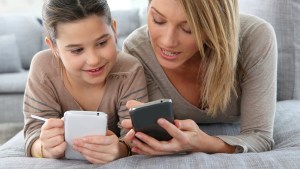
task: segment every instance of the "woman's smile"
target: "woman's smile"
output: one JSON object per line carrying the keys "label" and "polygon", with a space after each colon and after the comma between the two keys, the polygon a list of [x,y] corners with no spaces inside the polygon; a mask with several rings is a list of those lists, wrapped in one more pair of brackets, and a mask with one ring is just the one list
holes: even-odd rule
{"label": "woman's smile", "polygon": [[164,50],[166,49],[161,48],[161,55],[164,59],[169,60],[173,60],[177,59],[177,58],[181,52],[175,52],[168,50]]}

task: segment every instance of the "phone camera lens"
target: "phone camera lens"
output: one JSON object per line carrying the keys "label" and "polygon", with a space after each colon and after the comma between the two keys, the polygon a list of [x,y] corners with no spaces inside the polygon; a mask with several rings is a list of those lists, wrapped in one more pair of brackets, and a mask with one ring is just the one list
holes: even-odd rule
{"label": "phone camera lens", "polygon": [[162,103],[163,103],[163,100],[159,101]]}

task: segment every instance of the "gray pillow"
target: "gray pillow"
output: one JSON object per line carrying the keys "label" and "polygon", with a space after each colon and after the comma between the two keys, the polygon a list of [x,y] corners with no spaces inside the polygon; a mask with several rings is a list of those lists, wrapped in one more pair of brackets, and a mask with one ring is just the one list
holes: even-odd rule
{"label": "gray pillow", "polygon": [[19,72],[22,70],[21,65],[18,48],[16,42],[15,36],[13,34],[9,34],[7,35],[0,35],[0,73],[6,73]]}
{"label": "gray pillow", "polygon": [[300,13],[300,1],[298,0],[239,0],[240,7],[240,11],[244,13],[249,13],[260,17],[271,23],[275,30],[277,38],[278,46],[278,66],[277,97],[278,101],[283,100],[300,100],[300,21],[299,17]]}

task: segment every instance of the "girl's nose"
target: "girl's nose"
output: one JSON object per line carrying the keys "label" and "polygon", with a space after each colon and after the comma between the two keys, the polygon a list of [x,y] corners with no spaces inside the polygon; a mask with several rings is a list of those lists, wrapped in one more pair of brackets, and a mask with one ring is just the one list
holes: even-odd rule
{"label": "girl's nose", "polygon": [[90,52],[87,56],[86,63],[89,65],[98,65],[100,62],[100,56],[94,51]]}

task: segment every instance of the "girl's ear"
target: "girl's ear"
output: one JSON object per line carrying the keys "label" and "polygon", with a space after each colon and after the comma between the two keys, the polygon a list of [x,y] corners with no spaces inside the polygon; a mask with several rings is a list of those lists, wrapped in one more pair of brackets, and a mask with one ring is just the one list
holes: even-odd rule
{"label": "girl's ear", "polygon": [[48,36],[46,36],[45,39],[46,44],[51,48],[49,49],[54,49],[54,46],[52,42]]}
{"label": "girl's ear", "polygon": [[45,38],[46,45],[47,44],[49,46],[52,51],[53,54],[57,57],[58,57],[58,54],[55,46],[51,40],[47,35]]}
{"label": "girl's ear", "polygon": [[116,32],[117,34],[116,27],[117,25],[116,20],[113,20],[113,24],[112,27],[113,25],[113,29],[116,35]]}
{"label": "girl's ear", "polygon": [[117,25],[116,20],[113,20],[113,22],[112,26],[115,36],[115,40],[117,44]]}

